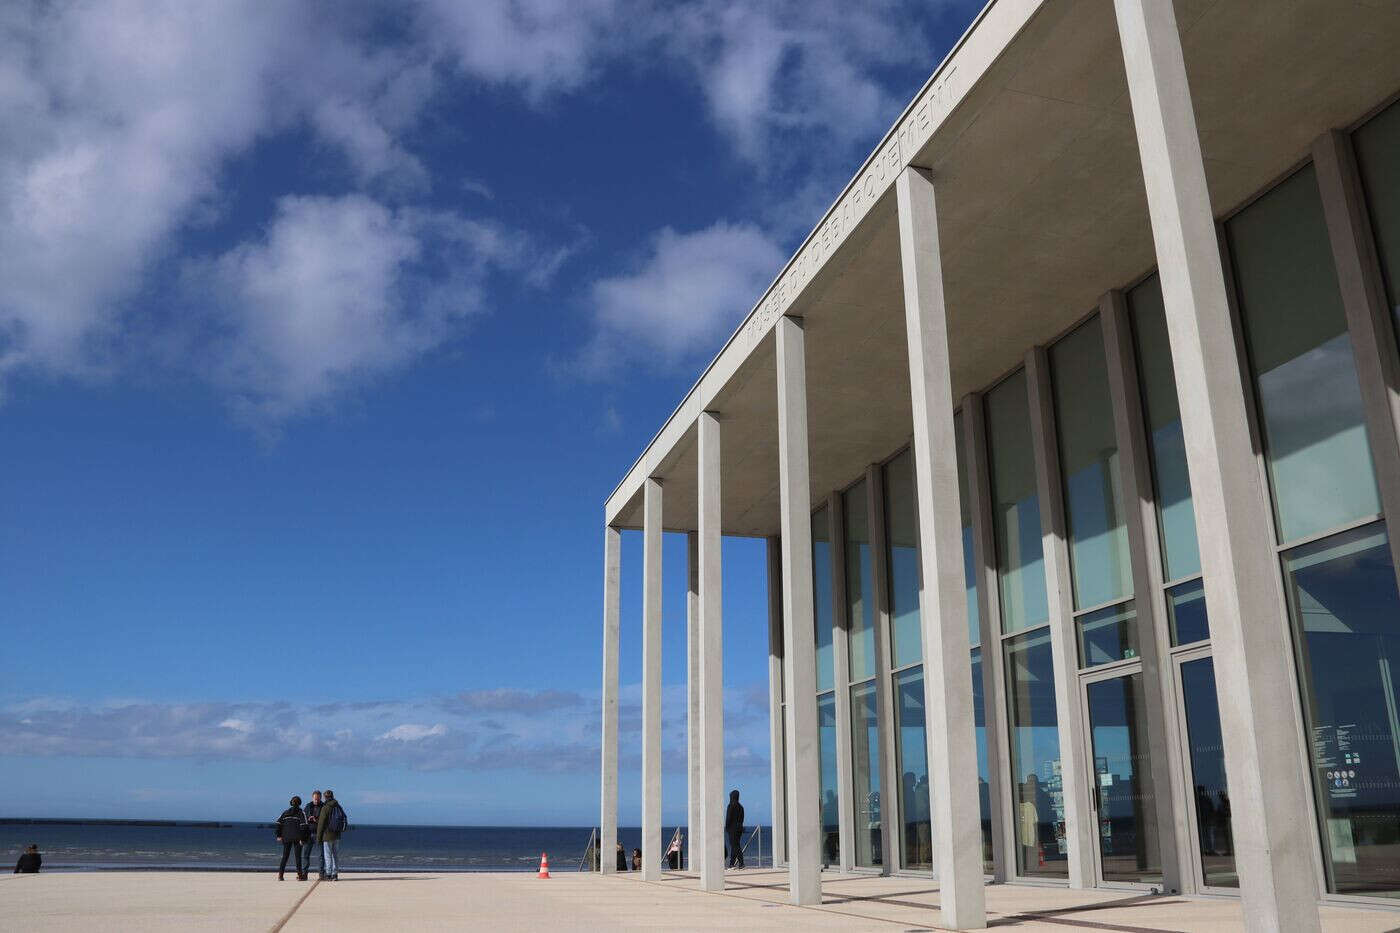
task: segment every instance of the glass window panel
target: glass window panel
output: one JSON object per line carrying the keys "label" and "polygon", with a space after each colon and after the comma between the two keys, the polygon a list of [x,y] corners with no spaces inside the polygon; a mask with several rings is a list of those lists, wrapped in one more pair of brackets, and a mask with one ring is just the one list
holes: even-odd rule
{"label": "glass window panel", "polygon": [[986,395],[987,428],[1003,631],[1009,633],[1048,621],[1048,599],[1044,574],[1039,507],[1035,473],[1025,372],[1021,371],[1005,380]]}
{"label": "glass window panel", "polygon": [[851,706],[855,836],[854,845],[854,864],[863,867],[882,866],[882,818],[880,772],[879,733],[875,681],[851,687]]}
{"label": "glass window panel", "polygon": [[1018,874],[1025,876],[1067,877],[1068,842],[1065,832],[1058,725],[1049,628],[1045,628],[1007,640],[1004,646],[1006,661],[1011,761]]}
{"label": "glass window panel", "polygon": [[971,652],[971,666],[975,735],[978,775],[979,801],[982,832],[984,872],[990,874],[993,870],[992,829],[990,802],[989,765],[986,729],[984,689],[983,690],[981,648],[974,648]]}
{"label": "glass window panel", "polygon": [[969,494],[967,466],[965,462],[963,443],[962,411],[957,411],[954,417],[954,433],[957,440],[955,445],[959,490],[965,586],[967,602],[970,646],[980,645],[980,610],[977,594],[977,563],[973,537],[972,516]]}
{"label": "glass window panel", "polygon": [[1353,139],[1380,261],[1392,309],[1400,329],[1400,104],[1393,104],[1354,133]]}
{"label": "glass window panel", "polygon": [[887,559],[889,582],[893,666],[897,667],[921,661],[922,651],[919,617],[920,579],[917,520],[917,501],[914,482],[912,453],[907,450],[888,462],[884,469],[888,547]]}
{"label": "glass window panel", "polygon": [[1171,642],[1173,647],[1207,639],[1210,634],[1202,579],[1198,578],[1168,589],[1166,593],[1169,615]]}
{"label": "glass window panel", "polygon": [[1053,345],[1049,351],[1052,387],[1068,532],[1075,608],[1083,608],[1104,604],[1132,594],[1131,570],[1124,517],[1118,454],[1100,319],[1095,317]]}
{"label": "glass window panel", "polygon": [[834,685],[833,627],[834,620],[829,522],[827,508],[823,507],[812,515],[813,585],[817,687],[818,691],[831,689]]}
{"label": "glass window panel", "polygon": [[1130,601],[1081,615],[1076,620],[1080,650],[1080,666],[1085,668],[1137,657],[1138,653],[1137,620],[1134,601]]}
{"label": "glass window panel", "polygon": [[836,717],[835,693],[828,693],[818,697],[819,752],[821,799],[821,819],[823,840],[822,853],[824,864],[840,865]]}
{"label": "glass window panel", "polygon": [[875,675],[873,563],[870,548],[867,495],[867,486],[862,480],[843,495],[845,526],[845,561],[850,681],[860,681]]}
{"label": "glass window panel", "polygon": [[1200,572],[1200,558],[1182,426],[1159,280],[1156,275],[1128,293],[1128,299],[1154,484],[1154,493],[1161,544],[1167,579],[1180,579]]}
{"label": "glass window panel", "polygon": [[1400,599],[1384,524],[1375,523],[1288,551],[1283,558],[1288,602],[1299,659],[1324,851],[1331,892],[1400,897],[1400,691]]}
{"label": "glass window panel", "polygon": [[1230,806],[1212,658],[1206,657],[1181,663],[1180,671],[1197,823],[1197,831],[1204,884],[1221,887],[1238,887],[1230,817]]}
{"label": "glass window panel", "polygon": [[1085,688],[1094,771],[1093,792],[1097,816],[1102,878],[1106,881],[1149,883],[1161,881],[1160,840],[1156,824],[1156,804],[1151,774],[1142,673],[1136,673],[1088,683]]}
{"label": "glass window panel", "polygon": [[925,725],[925,701],[922,667],[915,667],[893,675],[896,718],[896,748],[897,770],[900,775],[899,799],[902,824],[900,835],[900,863],[903,868],[915,870],[932,870],[930,806]]}
{"label": "glass window panel", "polygon": [[1313,168],[1308,165],[1232,219],[1227,229],[1258,398],[1280,542],[1290,542],[1380,512],[1353,357]]}

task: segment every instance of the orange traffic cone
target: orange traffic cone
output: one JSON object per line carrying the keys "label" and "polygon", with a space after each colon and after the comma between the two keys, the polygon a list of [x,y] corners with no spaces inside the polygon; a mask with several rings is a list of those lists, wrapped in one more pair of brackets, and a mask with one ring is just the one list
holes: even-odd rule
{"label": "orange traffic cone", "polygon": [[547,853],[542,853],[538,877],[542,879],[546,879],[550,878],[547,857]]}

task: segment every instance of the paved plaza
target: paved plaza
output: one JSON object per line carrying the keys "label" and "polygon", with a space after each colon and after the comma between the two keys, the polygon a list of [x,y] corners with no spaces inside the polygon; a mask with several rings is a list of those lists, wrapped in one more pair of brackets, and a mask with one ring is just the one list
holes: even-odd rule
{"label": "paved plaza", "polygon": [[[643,882],[636,876],[561,873],[546,881],[527,873],[404,873],[347,875],[334,884],[277,883],[272,874],[205,872],[103,872],[0,876],[0,929],[34,931],[283,930],[287,931],[342,930],[834,930],[910,931],[938,929],[938,889],[933,881],[915,877],[869,877],[825,873],[821,906],[799,908],[788,905],[785,871],[751,870],[729,873],[724,894],[701,893],[695,875],[671,872],[658,882]],[[1132,891],[1073,891],[1060,887],[994,884],[987,892],[989,926],[1013,931],[1122,931],[1126,933],[1212,933],[1242,929],[1241,903],[1236,899],[1144,896]],[[1327,933],[1382,933],[1400,928],[1400,913],[1324,907],[1321,912]]]}

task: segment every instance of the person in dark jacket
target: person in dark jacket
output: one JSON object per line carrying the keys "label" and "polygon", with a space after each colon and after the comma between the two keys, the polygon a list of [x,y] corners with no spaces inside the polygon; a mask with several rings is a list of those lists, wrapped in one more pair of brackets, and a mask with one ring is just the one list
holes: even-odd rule
{"label": "person in dark jacket", "polygon": [[[304,876],[308,876],[313,851],[321,851],[321,846],[317,843],[316,836],[319,815],[323,806],[321,790],[314,790],[310,796],[310,801],[305,805],[304,812],[308,826],[308,830],[304,838],[304,864],[300,871]],[[323,851],[319,858],[318,877],[325,879],[325,865]]]}
{"label": "person in dark jacket", "polygon": [[301,800],[299,796],[293,796],[290,800],[288,808],[279,816],[276,826],[276,837],[278,842],[282,844],[282,854],[278,872],[279,881],[285,880],[285,868],[289,857],[295,849],[294,869],[299,880],[306,880],[300,869],[303,845],[302,836],[307,824],[305,815],[301,809]]}
{"label": "person in dark jacket", "polygon": [[345,821],[343,808],[336,799],[332,790],[327,789],[324,794],[324,803],[318,817],[317,840],[322,845],[325,877],[329,881],[338,880],[338,844],[341,834],[340,827]]}
{"label": "person in dark jacket", "polygon": [[42,862],[42,858],[36,844],[32,844],[19,856],[14,873],[39,873]]}
{"label": "person in dark jacket", "polygon": [[625,849],[622,843],[618,842],[616,846],[616,870],[620,872],[624,872],[628,871],[628,861]]}
{"label": "person in dark jacket", "polygon": [[727,842],[728,854],[727,867],[744,868],[743,852],[740,847],[740,839],[743,833],[745,813],[743,806],[739,802],[740,792],[736,789],[731,791],[729,803],[726,812],[724,828]]}

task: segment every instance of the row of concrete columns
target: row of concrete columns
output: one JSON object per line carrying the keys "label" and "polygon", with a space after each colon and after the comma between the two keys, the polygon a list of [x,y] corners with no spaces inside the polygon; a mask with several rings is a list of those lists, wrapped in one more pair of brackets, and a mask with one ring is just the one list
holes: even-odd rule
{"label": "row of concrete columns", "polygon": [[[1115,0],[1180,402],[1215,660],[1241,893],[1251,930],[1319,929],[1310,796],[1297,756],[1298,741],[1291,697],[1291,664],[1273,621],[1286,617],[1273,560],[1269,502],[1257,466],[1223,270],[1172,0]],[[949,347],[938,234],[935,180],[921,169],[906,168],[896,182],[910,373],[922,584],[921,602],[931,812],[943,926],[970,930],[985,925],[981,831],[976,785],[966,766],[975,752]],[[773,723],[774,854],[787,861],[792,902],[809,905],[821,901],[821,842],[804,329],[798,318],[782,317],[775,323],[780,495],[780,537],[769,541],[770,595],[775,610],[770,629],[769,684],[782,689],[785,726]],[[720,413],[703,412],[698,419],[699,469],[698,531],[691,537],[690,688],[692,857],[705,891],[723,889],[720,807],[723,799],[720,555]],[[651,477],[644,483],[643,718],[643,879],[660,877],[660,738],[661,482]],[[618,530],[608,527],[605,542],[602,869],[611,871],[617,819]],[[1069,791],[1088,787],[1078,753],[1083,746],[1076,677],[1057,677],[1071,883],[1091,884],[1095,832],[1086,801]],[[1052,578],[1069,563],[1054,501],[1045,501],[1047,584],[1055,598],[1068,599],[1069,581]],[[1144,442],[1119,443],[1133,488],[1147,488]],[[1031,351],[1026,361],[1032,399],[1049,406],[1044,351]],[[1074,650],[1072,606],[1052,605],[1056,652]],[[1121,305],[1105,305],[1107,341],[1126,350]],[[1145,595],[1161,584],[1135,559],[1135,588]],[[1117,387],[1115,422],[1135,386]],[[1161,677],[1156,658],[1143,658],[1147,679]],[[989,687],[997,683],[995,658],[984,664]],[[1128,516],[1135,528],[1154,522],[1146,512]],[[1039,487],[1058,491],[1058,477],[1045,475]],[[1061,656],[1056,670],[1075,671],[1078,663]],[[978,590],[993,594],[996,580],[983,578]],[[1055,470],[1052,458],[1040,457],[1039,472]]]}

